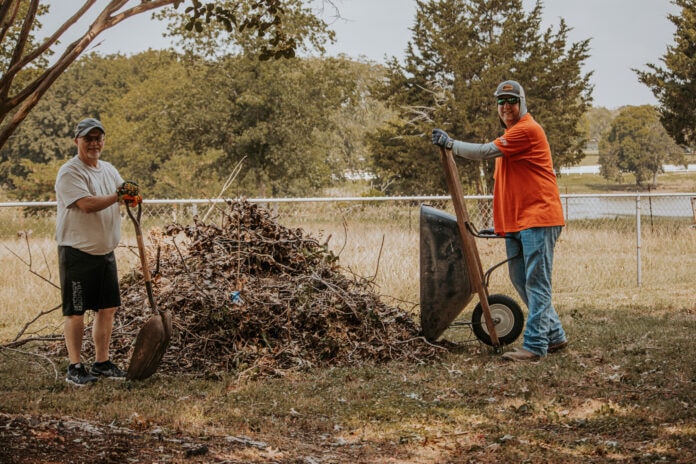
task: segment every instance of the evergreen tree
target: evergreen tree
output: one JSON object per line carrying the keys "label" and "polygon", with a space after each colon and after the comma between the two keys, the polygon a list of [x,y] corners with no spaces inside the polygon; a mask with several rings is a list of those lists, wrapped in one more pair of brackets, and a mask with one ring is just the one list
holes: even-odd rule
{"label": "evergreen tree", "polygon": [[667,47],[667,52],[661,59],[667,68],[663,68],[653,64],[646,64],[653,72],[643,72],[635,70],[641,82],[648,86],[659,102],[660,119],[666,130],[678,144],[686,145],[693,148],[696,144],[696,106],[692,103],[696,92],[696,3],[692,0],[676,0],[673,2],[682,9],[681,14],[668,16],[671,22],[675,24],[676,28],[674,45]]}
{"label": "evergreen tree", "polygon": [[[419,193],[444,190],[444,178],[437,153],[430,143],[430,134],[433,127],[443,128],[457,139],[473,142],[489,142],[501,134],[493,92],[500,81],[511,79],[519,81],[526,90],[529,110],[545,128],[551,145],[556,169],[578,163],[583,158],[584,140],[577,123],[591,101],[590,73],[583,75],[580,68],[588,55],[589,40],[568,44],[568,27],[563,19],[557,29],[540,30],[542,7],[539,1],[530,12],[524,11],[522,0],[417,0],[417,12],[404,63],[393,60],[389,63],[388,80],[379,93],[394,108],[401,109],[401,118],[375,133],[371,140],[374,151],[384,153],[375,157],[374,168],[380,186],[390,193]],[[492,183],[492,162],[480,166],[473,163],[460,163],[460,171],[465,184],[478,193],[488,192]],[[480,167],[486,172],[484,182],[480,180]]]}

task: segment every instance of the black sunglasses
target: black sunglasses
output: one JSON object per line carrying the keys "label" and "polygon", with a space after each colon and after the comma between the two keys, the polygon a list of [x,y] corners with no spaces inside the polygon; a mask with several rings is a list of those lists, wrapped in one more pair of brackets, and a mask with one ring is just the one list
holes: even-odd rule
{"label": "black sunglasses", "polygon": [[518,97],[510,96],[508,97],[499,97],[497,100],[497,104],[501,106],[507,103],[511,105],[515,105],[515,104],[519,103],[520,99]]}
{"label": "black sunglasses", "polygon": [[85,136],[81,137],[88,143],[95,142],[103,142],[105,137],[103,136],[105,135],[98,135],[96,136]]}

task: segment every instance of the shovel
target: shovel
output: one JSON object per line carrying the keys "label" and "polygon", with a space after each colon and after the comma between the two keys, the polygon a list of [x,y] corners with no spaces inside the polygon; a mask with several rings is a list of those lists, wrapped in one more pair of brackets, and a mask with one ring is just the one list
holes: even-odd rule
{"label": "shovel", "polygon": [[144,380],[154,374],[160,364],[170,340],[172,329],[172,317],[170,311],[163,311],[159,309],[154,301],[151,278],[145,253],[140,223],[142,208],[140,203],[137,208],[137,215],[134,215],[127,201],[126,208],[129,216],[134,224],[142,270],[147,292],[148,299],[151,309],[154,313],[141,329],[136,338],[135,344],[126,376],[127,380]]}

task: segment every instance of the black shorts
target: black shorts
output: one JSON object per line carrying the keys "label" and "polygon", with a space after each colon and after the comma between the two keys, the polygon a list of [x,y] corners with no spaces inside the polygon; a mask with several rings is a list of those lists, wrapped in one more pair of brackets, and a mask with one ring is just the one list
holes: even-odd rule
{"label": "black shorts", "polygon": [[62,300],[62,311],[64,316],[83,315],[86,310],[97,311],[101,309],[117,307],[121,305],[117,267],[114,253],[95,256],[67,246],[58,246],[60,280]]}

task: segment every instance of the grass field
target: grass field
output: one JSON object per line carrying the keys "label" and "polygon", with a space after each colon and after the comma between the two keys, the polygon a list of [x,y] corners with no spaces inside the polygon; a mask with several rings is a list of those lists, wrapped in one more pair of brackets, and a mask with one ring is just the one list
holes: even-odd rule
{"label": "grass field", "polygon": [[[216,379],[199,379],[186,375],[157,375],[143,382],[103,382],[78,392],[63,382],[66,359],[41,356],[31,344],[0,351],[0,462],[40,462],[38,449],[45,446],[64,452],[64,462],[470,463],[694,462],[696,458],[696,377],[693,335],[696,330],[696,229],[683,227],[645,231],[642,242],[642,287],[636,285],[635,232],[607,226],[595,228],[569,227],[563,233],[556,249],[554,301],[570,339],[570,349],[530,364],[511,364],[473,339],[467,329],[448,330],[444,338],[460,343],[440,360],[307,370],[269,378],[239,377],[235,371]],[[340,254],[340,265],[359,275],[373,277],[382,298],[418,316],[418,234],[410,219],[382,212],[382,217],[370,216],[368,211],[345,210],[338,220],[287,216],[278,221],[301,227]],[[30,240],[32,269],[28,268],[29,254],[20,241],[7,244],[19,257],[4,253],[0,278],[0,343],[7,343],[39,313],[59,303],[56,280],[54,243],[49,239]],[[486,268],[503,258],[500,240],[478,241],[481,258]],[[515,296],[503,269],[494,273],[489,291]],[[29,326],[46,334],[60,329],[61,318],[54,313]],[[118,249],[121,272],[129,272],[138,260],[130,248]]]}

